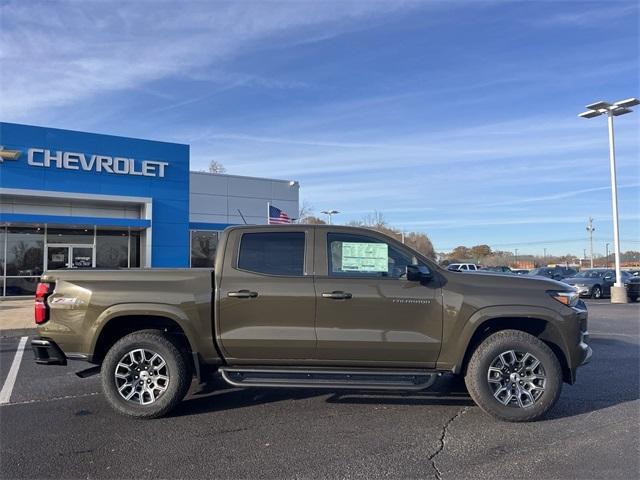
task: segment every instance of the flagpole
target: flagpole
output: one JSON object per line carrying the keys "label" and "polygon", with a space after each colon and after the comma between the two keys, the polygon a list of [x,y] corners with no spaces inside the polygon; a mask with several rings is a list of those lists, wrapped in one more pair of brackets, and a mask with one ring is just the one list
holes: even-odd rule
{"label": "flagpole", "polygon": [[268,201],[267,204],[267,224],[270,224],[270,201]]}

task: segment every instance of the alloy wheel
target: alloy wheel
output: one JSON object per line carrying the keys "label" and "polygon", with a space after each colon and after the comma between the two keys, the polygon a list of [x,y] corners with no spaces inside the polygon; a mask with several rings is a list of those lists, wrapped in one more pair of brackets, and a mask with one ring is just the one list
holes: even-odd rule
{"label": "alloy wheel", "polygon": [[146,349],[139,348],[128,352],[119,360],[114,373],[117,390],[121,397],[128,402],[143,405],[147,405],[153,403],[167,390],[170,380],[168,368],[166,362],[162,356],[156,352]]}
{"label": "alloy wheel", "polygon": [[541,397],[544,393],[547,379],[543,364],[531,353],[514,350],[508,350],[495,357],[488,368],[487,381],[495,399],[505,406],[520,408],[527,408],[533,406]]}

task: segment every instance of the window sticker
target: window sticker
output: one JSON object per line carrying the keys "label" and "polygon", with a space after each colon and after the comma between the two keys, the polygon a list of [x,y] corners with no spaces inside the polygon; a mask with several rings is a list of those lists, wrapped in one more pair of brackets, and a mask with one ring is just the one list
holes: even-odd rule
{"label": "window sticker", "polygon": [[342,271],[359,272],[388,272],[388,245],[383,243],[370,243],[342,242]]}

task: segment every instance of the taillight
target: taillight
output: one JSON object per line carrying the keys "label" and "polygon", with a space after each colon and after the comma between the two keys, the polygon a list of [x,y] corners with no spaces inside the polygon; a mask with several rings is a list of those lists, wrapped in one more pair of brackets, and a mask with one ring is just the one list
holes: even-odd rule
{"label": "taillight", "polygon": [[49,318],[49,309],[46,301],[49,295],[53,292],[54,284],[48,283],[38,283],[36,290],[35,299],[35,305],[34,312],[35,320],[36,324],[41,324],[46,322]]}

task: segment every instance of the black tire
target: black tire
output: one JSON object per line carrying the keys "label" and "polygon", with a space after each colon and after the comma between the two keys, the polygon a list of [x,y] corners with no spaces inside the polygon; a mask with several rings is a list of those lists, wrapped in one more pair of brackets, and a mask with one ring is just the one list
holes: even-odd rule
{"label": "black tire", "polygon": [[[106,397],[111,406],[118,412],[126,416],[143,419],[157,418],[167,414],[184,398],[191,384],[192,376],[190,362],[186,354],[180,347],[178,343],[160,331],[154,330],[142,330],[128,335],[116,342],[107,353],[101,367],[102,386]],[[163,386],[165,390],[159,394],[151,403],[145,404],[134,403],[134,400],[127,400],[119,393],[117,381],[128,382],[128,380],[116,380],[116,370],[120,362],[128,353],[140,349],[157,353],[164,362],[166,375],[167,379]],[[142,395],[136,394],[141,403]]]}
{"label": "black tire", "polygon": [[[555,404],[561,392],[563,379],[561,367],[557,357],[547,345],[537,338],[525,332],[514,330],[502,330],[486,338],[474,351],[468,364],[465,379],[466,386],[475,403],[485,412],[498,419],[511,422],[523,422],[537,420],[547,413]],[[494,396],[494,392],[488,379],[489,368],[499,355],[512,350],[519,352],[528,353],[539,360],[546,376],[544,390],[532,405],[524,406],[512,405],[511,399],[506,406]]]}
{"label": "black tire", "polygon": [[631,303],[635,303],[637,301],[639,297],[636,295],[631,295],[629,296],[629,300]]}
{"label": "black tire", "polygon": [[591,294],[591,298],[594,299],[598,299],[602,298],[602,290],[600,286],[598,285],[594,285],[596,286],[592,287]]}

